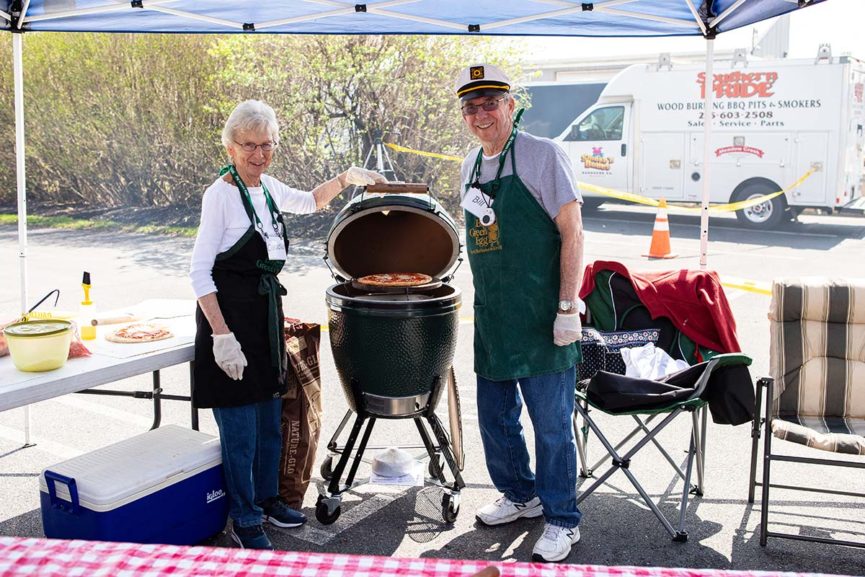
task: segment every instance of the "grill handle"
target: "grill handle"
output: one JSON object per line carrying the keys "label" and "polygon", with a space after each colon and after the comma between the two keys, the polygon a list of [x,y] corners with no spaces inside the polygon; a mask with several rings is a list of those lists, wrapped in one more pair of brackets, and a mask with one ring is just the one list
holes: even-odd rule
{"label": "grill handle", "polygon": [[434,209],[433,195],[428,185],[423,183],[389,182],[384,182],[366,186],[362,188],[361,195],[367,193],[400,194],[426,194],[430,210]]}
{"label": "grill handle", "polygon": [[388,182],[383,183],[376,183],[365,187],[366,192],[375,193],[424,194],[429,193],[429,185],[422,183]]}

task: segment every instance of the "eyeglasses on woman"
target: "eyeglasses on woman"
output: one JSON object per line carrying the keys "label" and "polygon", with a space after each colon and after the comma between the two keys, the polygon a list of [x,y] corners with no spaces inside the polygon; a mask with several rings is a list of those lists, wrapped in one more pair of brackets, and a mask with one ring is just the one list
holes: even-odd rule
{"label": "eyeglasses on woman", "polygon": [[278,147],[278,143],[270,141],[260,144],[255,143],[251,142],[246,142],[242,143],[235,141],[235,145],[236,144],[244,151],[250,153],[255,152],[259,147],[263,153],[271,152]]}

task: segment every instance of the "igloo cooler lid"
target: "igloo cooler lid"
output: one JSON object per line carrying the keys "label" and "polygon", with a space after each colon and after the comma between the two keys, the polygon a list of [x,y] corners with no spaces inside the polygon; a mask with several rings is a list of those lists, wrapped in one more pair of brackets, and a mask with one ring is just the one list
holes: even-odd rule
{"label": "igloo cooler lid", "polygon": [[[75,479],[81,504],[89,509],[99,511],[110,510],[134,498],[151,493],[158,488],[172,484],[199,471],[221,464],[221,448],[219,438],[201,432],[172,425],[167,425],[79,456],[46,468],[40,476],[40,491],[48,493],[48,487],[45,476],[47,471]],[[64,484],[57,483],[57,495],[65,500],[70,501],[68,489]]]}
{"label": "igloo cooler lid", "polygon": [[338,281],[356,279],[371,274],[401,272],[420,272],[445,281],[459,260],[461,246],[456,225],[452,217],[432,195],[427,184],[390,182],[367,186],[362,193],[353,198],[337,215],[327,237],[326,256]]}

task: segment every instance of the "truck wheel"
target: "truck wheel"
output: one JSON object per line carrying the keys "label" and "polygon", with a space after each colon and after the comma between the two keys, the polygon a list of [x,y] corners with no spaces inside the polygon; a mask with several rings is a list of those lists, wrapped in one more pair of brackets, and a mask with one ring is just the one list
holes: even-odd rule
{"label": "truck wheel", "polygon": [[[749,228],[775,228],[786,218],[786,207],[782,195],[759,204],[736,211],[736,217],[741,224]],[[768,182],[751,183],[733,196],[734,203],[769,194],[779,189]]]}

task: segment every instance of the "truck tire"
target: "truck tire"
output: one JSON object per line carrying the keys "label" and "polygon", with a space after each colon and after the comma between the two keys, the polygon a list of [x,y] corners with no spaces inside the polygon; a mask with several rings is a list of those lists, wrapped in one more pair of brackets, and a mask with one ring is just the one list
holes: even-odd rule
{"label": "truck tire", "polygon": [[[736,216],[740,224],[749,228],[765,228],[769,229],[778,227],[787,217],[787,208],[784,196],[780,195],[758,205],[736,211]],[[776,192],[780,188],[769,181],[760,181],[747,182],[734,193],[732,200],[736,202],[742,201]]]}

